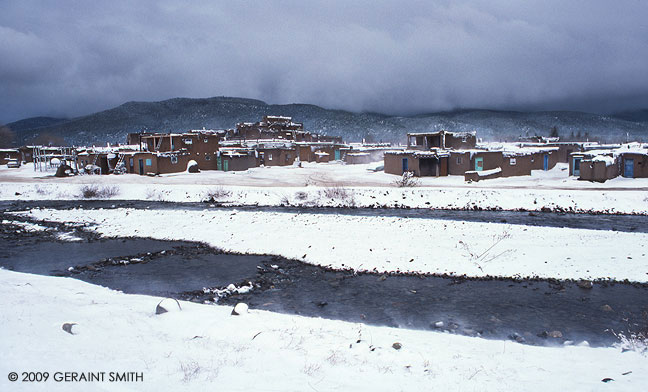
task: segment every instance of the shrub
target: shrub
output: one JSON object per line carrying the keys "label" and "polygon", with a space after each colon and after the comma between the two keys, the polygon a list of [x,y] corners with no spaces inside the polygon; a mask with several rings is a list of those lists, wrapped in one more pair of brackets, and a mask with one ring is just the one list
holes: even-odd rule
{"label": "shrub", "polygon": [[161,201],[163,198],[162,192],[161,192],[154,188],[147,188],[145,194],[145,198],[149,200],[154,200]]}
{"label": "shrub", "polygon": [[110,198],[115,196],[119,194],[119,187],[114,185],[112,186],[101,186],[94,184],[89,184],[81,187],[81,198]]}
{"label": "shrub", "polygon": [[338,186],[333,186],[322,189],[319,193],[320,197],[326,198],[332,200],[337,201],[348,206],[355,206],[355,196],[353,192],[342,187]]}
{"label": "shrub", "polygon": [[398,187],[414,187],[419,185],[419,179],[415,177],[413,172],[411,171],[407,171],[403,173],[402,177],[394,181],[393,184]]}
{"label": "shrub", "polygon": [[626,335],[622,332],[617,333],[612,330],[612,334],[620,341],[613,346],[620,348],[623,352],[628,351],[634,351],[639,353],[643,355],[648,355],[648,332],[636,332],[638,333],[628,332]]}
{"label": "shrub", "polygon": [[307,199],[308,197],[308,193],[303,191],[299,191],[294,194],[295,199],[300,200],[302,201]]}
{"label": "shrub", "polygon": [[233,194],[232,193],[231,191],[226,189],[221,186],[213,188],[212,188],[206,191],[205,194],[205,199],[208,201],[214,201],[224,199],[229,197]]}

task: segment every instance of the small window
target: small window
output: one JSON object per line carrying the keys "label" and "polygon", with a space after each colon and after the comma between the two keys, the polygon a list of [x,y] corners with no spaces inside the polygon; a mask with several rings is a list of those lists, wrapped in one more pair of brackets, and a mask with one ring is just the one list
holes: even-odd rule
{"label": "small window", "polygon": [[206,137],[204,140],[204,143],[208,143],[208,139]]}
{"label": "small window", "polygon": [[272,160],[272,154],[269,153],[268,156],[268,160]]}
{"label": "small window", "polygon": [[467,142],[467,135],[463,135],[462,140],[463,143]]}
{"label": "small window", "polygon": [[185,139],[182,141],[186,144],[187,144],[191,145],[193,141],[192,139],[188,138],[186,139]]}
{"label": "small window", "polygon": [[509,164],[512,166],[516,165],[516,158],[510,158]]}
{"label": "small window", "polygon": [[146,159],[146,166],[151,166],[152,164],[152,160],[150,159]]}
{"label": "small window", "polygon": [[171,156],[170,159],[172,164],[176,164],[178,163],[178,159],[177,156]]}
{"label": "small window", "polygon": [[458,156],[456,160],[457,165],[458,164],[462,164],[462,157],[460,156]]}
{"label": "small window", "polygon": [[211,159],[210,155],[206,154],[208,155],[205,155],[205,160],[208,161]]}

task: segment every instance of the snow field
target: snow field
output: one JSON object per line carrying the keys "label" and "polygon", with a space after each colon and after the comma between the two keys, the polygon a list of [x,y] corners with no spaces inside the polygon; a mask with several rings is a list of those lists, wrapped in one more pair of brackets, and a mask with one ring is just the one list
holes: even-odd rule
{"label": "snow field", "polygon": [[[0,200],[80,200],[83,185],[116,186],[119,193],[112,199],[182,202],[201,202],[214,192],[223,194],[215,201],[233,205],[248,205],[271,206],[286,204],[304,206],[333,206],[468,209],[474,208],[536,211],[544,208],[594,212],[648,214],[648,179],[636,179],[616,178],[603,184],[584,182],[569,176],[559,167],[547,172],[534,172],[532,176],[502,178],[465,184],[462,175],[437,178],[426,177],[420,179],[421,186],[412,188],[397,188],[392,184],[399,176],[370,172],[366,169],[377,165],[308,164],[305,168],[286,167],[256,168],[243,172],[203,172],[198,174],[178,173],[153,178],[134,175],[82,176],[60,179],[49,177],[26,166],[15,172],[0,168]],[[338,186],[345,187],[347,196],[332,198],[324,195],[329,188]]]}
{"label": "snow field", "polygon": [[[648,361],[637,352],[621,352],[619,348],[559,347],[534,347],[507,341],[488,340],[428,331],[397,329],[271,313],[252,309],[244,316],[231,316],[231,307],[180,302],[183,310],[155,315],[155,307],[161,298],[125,294],[72,279],[18,273],[0,269],[0,321],[3,337],[0,341],[1,390],[143,390],[147,391],[220,389],[231,391],[256,390],[270,391],[341,390],[373,391],[458,390],[517,390],[536,391],[559,390],[635,390],[648,383]],[[144,381],[139,383],[55,383],[10,383],[5,375],[12,371],[77,371],[143,371]],[[73,336],[62,330],[62,323],[75,323]],[[398,351],[391,347],[396,341],[403,346]],[[600,380],[610,377],[615,380],[606,384]]]}
{"label": "snow field", "polygon": [[94,210],[73,209],[69,210],[35,209],[21,213],[35,219],[62,222],[89,223],[99,234],[110,237],[133,236],[161,239],[199,241],[230,252],[279,255],[322,266],[353,269],[361,271],[443,273],[476,277],[490,276],[507,277],[533,277],[567,279],[609,279],[648,282],[648,234],[595,230],[559,228],[443,220],[390,217],[368,217],[328,214],[268,212],[207,209],[200,211],[176,210],[142,210],[117,208]]}

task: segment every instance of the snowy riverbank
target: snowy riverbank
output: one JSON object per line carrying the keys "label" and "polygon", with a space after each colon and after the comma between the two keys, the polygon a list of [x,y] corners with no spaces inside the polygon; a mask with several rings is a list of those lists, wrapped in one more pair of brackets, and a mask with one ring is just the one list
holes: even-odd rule
{"label": "snowy riverbank", "polygon": [[34,219],[61,222],[87,223],[101,235],[112,237],[136,236],[163,239],[200,241],[223,250],[240,253],[274,254],[323,266],[382,272],[416,272],[473,276],[532,277],[567,279],[609,279],[648,282],[648,234],[598,230],[576,229],[446,220],[375,216],[357,216],[330,214],[294,213],[210,209],[198,210],[146,210],[117,208],[95,210],[77,209],[67,210],[35,209],[22,213]]}
{"label": "snowy riverbank", "polygon": [[[270,313],[253,309],[243,316],[232,316],[230,307],[181,302],[183,311],[155,315],[155,307],[161,298],[124,294],[75,280],[16,273],[0,269],[0,321],[4,338],[0,340],[2,378],[0,384],[1,390],[104,390],[199,390],[203,389],[300,391],[309,390],[401,390],[406,391],[435,389],[482,390],[635,390],[648,383],[648,362],[644,356],[632,351],[622,353],[620,348],[559,347],[555,348],[527,346],[508,341],[487,340],[428,331],[397,329]],[[56,382],[51,378],[44,383],[9,382],[6,376],[11,371],[86,372],[137,372],[143,375],[143,382],[121,383],[72,383]],[[77,323],[72,328],[73,336],[62,329],[63,323]],[[394,343],[400,343],[400,350],[393,349]],[[615,379],[606,383],[600,381],[607,378]]]}
{"label": "snowy riverbank", "polygon": [[567,175],[563,164],[548,172],[534,171],[532,176],[505,178],[470,183],[466,183],[461,176],[419,179],[419,186],[411,188],[398,188],[392,183],[399,177],[379,172],[373,172],[366,170],[376,165],[309,164],[302,168],[290,167],[256,168],[243,172],[206,172],[195,174],[183,173],[154,177],[146,177],[135,175],[82,176],[60,179],[34,171],[27,165],[16,171],[0,167],[0,200],[72,200],[83,199],[83,191],[89,187],[108,191],[104,197],[126,200],[146,200],[180,202],[197,202],[209,199],[229,205],[275,206],[280,205],[313,206],[333,206],[459,209],[494,209],[540,211],[539,210],[636,214],[648,214],[648,179],[635,179],[617,178],[602,184],[579,181]]}

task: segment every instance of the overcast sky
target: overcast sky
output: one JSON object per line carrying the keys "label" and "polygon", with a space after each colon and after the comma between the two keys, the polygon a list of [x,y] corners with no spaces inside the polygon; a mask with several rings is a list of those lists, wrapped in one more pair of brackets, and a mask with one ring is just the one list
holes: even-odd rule
{"label": "overcast sky", "polygon": [[75,116],[110,108],[130,100],[159,100],[177,97],[239,96],[260,99],[270,103],[312,103],[329,108],[407,114],[464,108],[580,110],[598,112],[648,107],[648,0],[442,1],[324,1],[318,4],[310,1],[94,1],[0,0],[0,123],[36,115]]}

